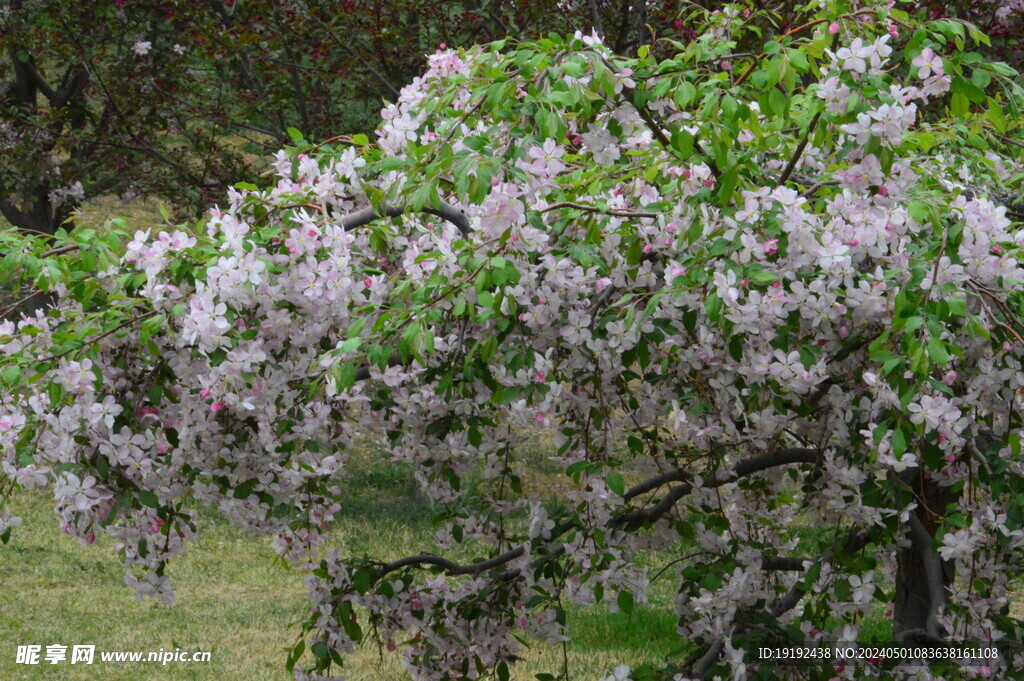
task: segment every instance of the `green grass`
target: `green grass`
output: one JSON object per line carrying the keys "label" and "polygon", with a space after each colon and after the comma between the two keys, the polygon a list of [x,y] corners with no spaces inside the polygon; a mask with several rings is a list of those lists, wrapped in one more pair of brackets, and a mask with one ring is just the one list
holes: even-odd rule
{"label": "green grass", "polygon": [[[178,592],[178,602],[170,607],[151,601],[136,602],[133,590],[123,584],[123,571],[114,554],[112,539],[100,536],[94,546],[84,546],[59,532],[48,491],[16,492],[9,505],[25,521],[0,550],[0,582],[5,589],[0,622],[0,679],[126,680],[145,679],[240,681],[291,679],[284,670],[285,650],[299,631],[293,624],[306,617],[309,608],[301,573],[283,566],[270,549],[268,539],[228,525],[213,510],[201,509],[201,538],[167,570]],[[409,468],[381,461],[379,456],[366,451],[353,457],[345,487],[347,492],[331,544],[346,553],[390,559],[433,548],[433,510],[418,496]],[[570,664],[582,678],[598,675],[618,663],[656,662],[679,645],[670,604],[673,597],[671,579],[662,578],[653,589],[652,604],[627,615],[600,608],[568,607],[572,643],[566,648]],[[68,664],[30,666],[14,664],[17,645],[94,644],[98,650],[151,650],[180,648],[213,651],[210,663],[95,663],[90,666]],[[349,658],[346,673],[349,679],[407,679],[394,655],[381,658],[371,645]],[[562,662],[562,648],[538,643],[523,652],[524,662],[514,672],[514,679],[530,679],[539,671],[557,672]],[[647,557],[659,565],[659,556]]]}

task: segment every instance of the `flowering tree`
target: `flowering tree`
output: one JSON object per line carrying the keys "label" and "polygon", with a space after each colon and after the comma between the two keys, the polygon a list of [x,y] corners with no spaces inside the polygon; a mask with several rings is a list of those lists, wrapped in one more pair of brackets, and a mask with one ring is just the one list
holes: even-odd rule
{"label": "flowering tree", "polygon": [[[325,679],[363,641],[396,652],[416,679],[509,678],[523,639],[565,641],[565,601],[629,610],[645,600],[650,577],[632,558],[644,546],[688,546],[674,562],[681,654],[660,667],[616,670],[614,679],[800,676],[800,669],[758,669],[758,646],[853,640],[876,600],[891,606],[895,642],[1019,642],[1022,628],[1006,608],[1024,556],[1021,461],[1024,274],[1014,195],[1020,182],[1019,148],[1004,141],[1020,116],[1012,69],[966,50],[986,38],[969,25],[947,20],[918,25],[895,8],[829,3],[743,58],[732,53],[755,21],[737,8],[706,14],[704,30],[669,59],[617,57],[589,36],[436,53],[384,113],[374,144],[364,136],[278,153],[273,185],[238,184],[204,222],[130,239],[82,230],[48,243],[9,233],[0,235],[5,280],[30,281],[57,296],[54,308],[0,324],[0,443],[7,488],[53,485],[64,531],[89,544],[101,530],[113,536],[137,593],[173,602],[168,565],[198,534],[196,503],[215,507],[231,521],[273,535],[274,550],[307,571],[313,611],[288,661],[300,679]],[[388,458],[411,465],[426,496],[447,512],[439,549],[390,561],[340,554],[327,540],[344,491],[346,450],[368,430],[382,433]],[[554,506],[522,471],[521,442],[535,431],[550,431],[572,490]],[[991,667],[937,663],[930,678],[1021,677],[1022,649],[1009,644]],[[823,678],[894,678],[911,669],[832,663]],[[799,531],[810,523],[831,547],[811,554]],[[18,520],[3,512],[0,530],[5,542]]]}
{"label": "flowering tree", "polygon": [[615,8],[609,3],[562,3],[425,3],[406,0],[379,0],[373,3],[251,0],[241,3],[217,0],[120,0],[110,3],[83,3],[76,0],[7,0],[0,7],[0,215],[19,228],[52,234],[86,198],[112,193],[131,199],[146,192],[163,195],[182,208],[209,205],[231,182],[256,176],[243,152],[289,142],[289,127],[321,140],[341,132],[372,129],[382,96],[392,97],[421,70],[423,55],[441,44],[462,45],[511,33],[525,39],[551,31],[570,32],[594,22],[608,25],[609,40],[624,50],[653,39],[646,22],[670,24],[679,10],[673,2],[648,14],[645,4]]}
{"label": "flowering tree", "polygon": [[[423,3],[416,0],[345,1],[279,0],[118,0],[112,3],[84,3],[77,0],[6,0],[0,6],[0,215],[16,227],[53,234],[85,199],[112,193],[129,200],[146,193],[162,195],[185,215],[211,204],[233,180],[253,179],[260,170],[245,153],[271,149],[290,141],[289,127],[320,140],[339,134],[372,130],[381,97],[391,98],[420,71],[423,55],[440,45],[463,46],[508,35],[527,41],[553,32],[597,31],[615,54],[632,54],[644,44],[658,57],[673,57],[671,44],[659,39],[692,39],[701,27],[693,3],[682,0],[623,2],[608,0],[468,0],[458,3]],[[933,18],[948,15],[970,19],[998,40],[990,50],[1015,64],[1020,60],[1021,0],[994,2],[914,3],[913,7]],[[732,53],[743,54],[760,48],[762,30],[799,21],[799,9],[783,4],[771,13],[752,14],[746,35],[738,37]],[[718,0],[703,3],[711,10],[724,4]]]}

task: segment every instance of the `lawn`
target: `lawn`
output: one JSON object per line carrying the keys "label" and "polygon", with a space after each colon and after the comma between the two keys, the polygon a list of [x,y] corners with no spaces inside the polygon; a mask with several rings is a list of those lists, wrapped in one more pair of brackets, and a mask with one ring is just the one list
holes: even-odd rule
{"label": "lawn", "polygon": [[[203,510],[201,539],[168,569],[178,593],[178,602],[169,608],[153,601],[136,602],[133,591],[122,583],[123,571],[114,554],[111,539],[101,536],[93,546],[84,546],[59,532],[51,492],[17,492],[9,505],[25,521],[0,550],[0,584],[4,585],[3,613],[0,617],[0,679],[51,679],[119,681],[133,679],[248,681],[291,679],[284,669],[286,650],[299,630],[294,626],[309,610],[301,573],[284,566],[271,550],[269,539],[229,525],[213,512]],[[392,558],[433,547],[432,512],[418,496],[408,471],[364,452],[353,457],[345,485],[349,491],[332,541],[346,552]],[[572,642],[566,650],[578,678],[594,678],[616,664],[660,660],[678,645],[671,608],[672,580],[666,576],[655,583],[650,607],[639,607],[630,615],[598,609],[571,608],[569,612]],[[182,649],[212,651],[210,663],[120,663],[15,665],[16,646],[30,644],[95,645],[98,651]],[[348,660],[349,679],[403,679],[403,671],[392,655],[380,658],[375,648],[369,645]],[[539,671],[559,671],[562,649],[539,643],[526,653],[523,665],[515,671],[515,679],[530,679]],[[643,557],[653,566],[672,559],[670,555],[651,554]]]}

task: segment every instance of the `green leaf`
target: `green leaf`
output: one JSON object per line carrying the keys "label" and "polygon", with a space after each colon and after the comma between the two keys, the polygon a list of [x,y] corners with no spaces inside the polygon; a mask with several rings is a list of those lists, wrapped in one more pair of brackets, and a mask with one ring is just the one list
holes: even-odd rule
{"label": "green leaf", "polygon": [[624,479],[618,472],[613,471],[607,474],[606,480],[609,490],[619,496],[624,496],[625,492]]}
{"label": "green leaf", "polygon": [[301,132],[297,129],[293,127],[288,127],[286,131],[292,140],[297,144],[304,144],[305,140]]}
{"label": "green leaf", "polygon": [[0,370],[0,378],[6,385],[13,385],[17,383],[21,374],[21,370],[16,366],[8,366]]}
{"label": "green leaf", "polygon": [[546,109],[540,109],[535,116],[535,120],[542,137],[556,140],[560,138],[559,131],[562,124],[558,115],[553,112]]}
{"label": "green leaf", "polygon": [[969,102],[967,97],[962,93],[955,93],[951,95],[950,107],[950,111],[953,116],[958,117],[965,117],[969,112]]}
{"label": "green leaf", "polygon": [[305,650],[305,640],[303,639],[298,641],[291,651],[286,662],[286,668],[289,673],[293,672],[295,666]]}
{"label": "green leaf", "polygon": [[893,435],[891,441],[892,450],[897,459],[900,459],[907,449],[907,442],[905,434],[901,428],[897,428],[893,431]]}
{"label": "green leaf", "polygon": [[358,569],[352,577],[353,585],[359,594],[366,594],[376,577],[377,571],[371,567],[365,566]]}
{"label": "green leaf", "polygon": [[617,599],[617,603],[620,611],[628,615],[634,611],[634,599],[632,593],[624,590],[618,592]]}
{"label": "green leaf", "polygon": [[787,48],[786,53],[790,62],[798,71],[803,72],[809,68],[809,63],[805,54],[801,50],[792,48]]}
{"label": "green leaf", "polygon": [[685,109],[697,96],[697,91],[695,86],[691,83],[684,80],[676,90],[673,98],[677,106],[681,109]]}
{"label": "green leaf", "polygon": [[945,343],[938,339],[934,338],[928,342],[927,348],[929,356],[934,363],[943,366],[947,364],[949,358],[949,354]]}

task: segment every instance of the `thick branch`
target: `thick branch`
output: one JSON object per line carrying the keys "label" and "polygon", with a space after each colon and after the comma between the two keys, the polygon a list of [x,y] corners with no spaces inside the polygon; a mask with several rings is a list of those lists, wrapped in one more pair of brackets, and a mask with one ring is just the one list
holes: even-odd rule
{"label": "thick branch", "polygon": [[[396,217],[403,214],[406,210],[406,204],[387,204],[381,207],[368,207],[346,216],[340,219],[337,224],[346,230],[357,228],[368,224],[381,217]],[[428,206],[423,208],[423,212],[442,218],[457,227],[464,237],[469,237],[470,223],[469,219],[463,211],[441,199],[437,208]]]}
{"label": "thick branch", "polygon": [[603,40],[605,36],[605,31],[600,16],[599,10],[597,6],[596,0],[588,0],[588,8],[590,16],[591,27],[595,34]]}
{"label": "thick branch", "polygon": [[[682,482],[683,484],[674,487],[657,503],[645,509],[641,509],[628,514],[621,519],[623,523],[642,521],[650,522],[662,516],[681,498],[690,492],[692,488],[693,474],[683,469],[677,469],[654,477],[629,489],[624,496],[627,501],[671,482]],[[720,474],[704,485],[711,487],[716,487],[733,482],[741,478],[773,467],[795,463],[817,463],[819,456],[818,450],[806,448],[792,448],[763,454],[738,462],[733,471]]]}

